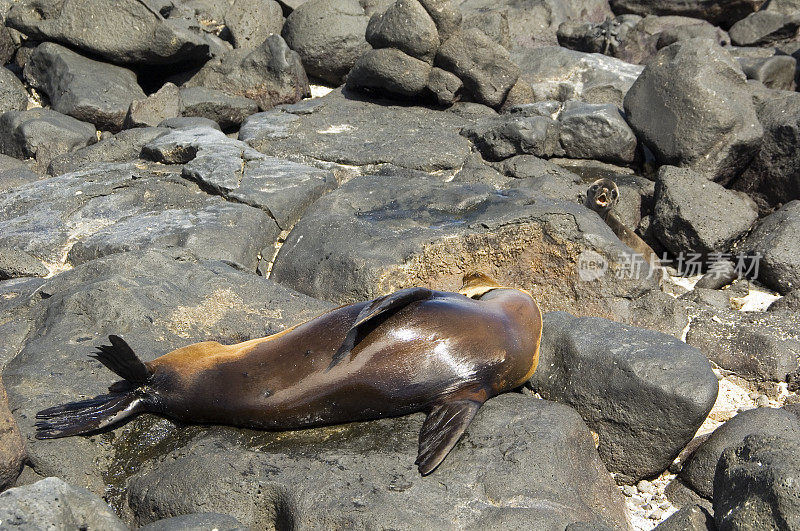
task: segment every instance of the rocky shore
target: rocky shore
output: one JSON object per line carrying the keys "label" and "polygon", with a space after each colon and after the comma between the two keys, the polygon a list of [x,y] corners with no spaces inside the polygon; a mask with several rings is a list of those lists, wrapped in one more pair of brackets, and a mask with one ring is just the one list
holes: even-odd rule
{"label": "rocky shore", "polygon": [[[800,97],[797,93],[800,5],[796,0],[525,0],[8,0],[0,3],[0,425],[0,529],[432,529],[653,530],[800,529],[800,242]],[[413,466],[423,414],[307,430],[276,432],[187,424],[148,414],[89,436],[40,441],[34,437],[37,410],[105,393],[114,376],[87,355],[110,334],[122,335],[146,361],[188,344],[209,340],[232,343],[276,333],[335,307],[414,286],[456,291],[464,274],[476,270],[531,293],[545,312],[539,368],[524,388],[487,401],[443,465],[425,478]],[[616,227],[583,204],[589,186],[601,177],[617,183]],[[635,233],[662,258],[654,268],[625,243]]]}

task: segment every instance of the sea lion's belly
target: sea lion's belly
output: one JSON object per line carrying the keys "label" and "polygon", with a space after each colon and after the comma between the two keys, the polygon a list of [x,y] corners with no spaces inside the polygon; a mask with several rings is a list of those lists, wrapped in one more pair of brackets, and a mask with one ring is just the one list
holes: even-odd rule
{"label": "sea lion's belly", "polygon": [[527,344],[524,330],[515,330],[516,321],[485,305],[460,296],[413,303],[394,314],[366,334],[347,357],[331,367],[331,360],[363,305],[346,306],[302,325],[279,337],[256,344],[247,352],[215,363],[182,380],[179,402],[169,407],[173,416],[186,416],[187,420],[279,429],[330,424],[400,415],[425,409],[444,396],[467,389],[484,389],[488,397],[503,391],[504,384],[521,377],[508,372],[524,373],[530,367],[523,361],[526,349],[533,351],[533,343]]}

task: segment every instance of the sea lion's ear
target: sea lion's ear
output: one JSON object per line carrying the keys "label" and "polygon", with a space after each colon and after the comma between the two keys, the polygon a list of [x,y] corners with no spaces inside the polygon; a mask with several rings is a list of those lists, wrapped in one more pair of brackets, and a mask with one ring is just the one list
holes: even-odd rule
{"label": "sea lion's ear", "polygon": [[480,297],[490,290],[498,288],[502,286],[489,276],[481,272],[476,271],[464,274],[462,287],[457,292],[467,297],[476,299]]}
{"label": "sea lion's ear", "polygon": [[419,445],[418,456],[415,463],[423,476],[429,474],[438,467],[458,441],[483,403],[479,398],[471,399],[451,400],[435,405],[428,415],[422,426],[419,436]]}

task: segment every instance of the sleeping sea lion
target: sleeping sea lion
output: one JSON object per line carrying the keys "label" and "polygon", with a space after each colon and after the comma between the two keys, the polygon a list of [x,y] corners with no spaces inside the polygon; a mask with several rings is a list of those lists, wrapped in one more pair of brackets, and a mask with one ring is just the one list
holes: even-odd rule
{"label": "sleeping sea lion", "polygon": [[622,223],[612,210],[619,201],[619,190],[616,184],[611,179],[604,178],[594,181],[587,192],[585,202],[586,207],[598,213],[619,239],[637,253],[643,256],[652,267],[660,266],[659,258],[649,245],[642,240],[637,234]]}
{"label": "sleeping sea lion", "polygon": [[523,385],[537,368],[543,320],[538,305],[527,292],[502,286],[480,272],[464,276],[464,284],[458,293],[411,287],[374,300],[342,306],[275,335],[227,346],[214,342],[203,342],[177,349],[149,362],[142,362],[122,338],[109,335],[111,345],[99,347],[94,357],[123,379],[110,386],[108,394],[39,411],[36,438],[56,438],[96,431],[142,411],[156,413],[187,422],[214,423],[261,429],[291,429],[367,420],[424,411],[428,415],[421,428],[417,464],[423,476],[433,471],[457,442],[482,404],[489,398]]}

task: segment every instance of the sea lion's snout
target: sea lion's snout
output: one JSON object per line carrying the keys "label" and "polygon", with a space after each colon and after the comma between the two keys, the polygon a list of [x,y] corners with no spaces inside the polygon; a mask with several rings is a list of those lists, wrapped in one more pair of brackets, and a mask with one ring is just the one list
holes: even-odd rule
{"label": "sea lion's snout", "polygon": [[608,197],[608,193],[607,189],[603,188],[601,192],[596,196],[596,202],[599,206],[603,207],[607,207],[609,203]]}

